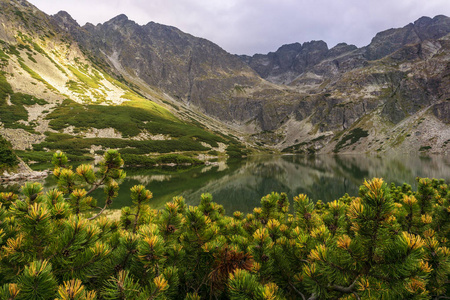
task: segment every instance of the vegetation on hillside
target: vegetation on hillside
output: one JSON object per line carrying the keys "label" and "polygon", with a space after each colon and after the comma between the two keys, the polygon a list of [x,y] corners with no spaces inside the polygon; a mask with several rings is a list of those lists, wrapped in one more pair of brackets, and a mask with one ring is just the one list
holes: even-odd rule
{"label": "vegetation on hillside", "polygon": [[116,106],[94,105],[82,105],[70,100],[65,100],[64,103],[47,116],[50,121],[50,127],[56,130],[60,130],[68,126],[73,126],[80,130],[84,130],[92,128],[102,129],[105,128],[113,128],[125,137],[133,137],[138,135],[141,131],[145,129],[151,134],[161,134],[176,138],[181,137],[192,137],[210,144],[217,147],[217,142],[224,141],[223,139],[200,128],[182,122],[178,120],[166,110],[147,109],[141,106],[130,106],[126,105]]}
{"label": "vegetation on hillside", "polygon": [[10,143],[0,135],[0,171],[2,171],[6,169],[10,169],[16,166],[19,162],[14,152],[13,151]]}
{"label": "vegetation on hillside", "polygon": [[[348,146],[354,144],[360,140],[360,139],[369,136],[368,131],[365,130],[360,128],[355,128],[349,132],[343,137],[342,137],[336,145],[333,151],[335,153],[339,152],[343,147]],[[350,143],[347,142],[350,141]]]}
{"label": "vegetation on hillside", "polygon": [[[182,197],[176,197],[160,211],[152,210],[148,204],[153,194],[140,184],[130,189],[133,207],[123,207],[119,221],[101,215],[112,202],[124,175],[121,169],[123,161],[117,151],[108,151],[98,169],[84,164],[72,171],[64,154],[58,153],[54,156],[55,174],[58,180],[58,189],[44,192],[38,183],[26,183],[19,194],[0,193],[0,298],[6,299],[308,299],[445,299],[450,292],[450,188],[443,180],[418,179],[418,191],[412,191],[410,185],[394,186],[376,178],[365,182],[357,197],[346,196],[329,203],[314,203],[304,194],[293,197],[293,210],[285,194],[272,193],[261,198],[261,207],[255,208],[252,214],[233,213],[231,217],[226,215],[221,205],[214,203],[210,194],[203,194],[199,206],[187,207]],[[105,205],[98,211],[90,192],[104,185]]]}
{"label": "vegetation on hillside", "polygon": [[[72,92],[83,94],[83,104],[67,99],[44,111],[43,117],[48,120],[51,131],[45,133],[47,137],[45,142],[33,145],[33,150],[19,153],[25,160],[42,161],[49,161],[49,155],[44,153],[45,148],[51,151],[61,150],[66,151],[74,161],[86,159],[93,146],[104,148],[120,149],[122,154],[128,155],[128,161],[134,165],[148,165],[155,164],[163,160],[167,161],[167,156],[155,159],[147,155],[173,153],[171,163],[188,162],[194,164],[199,162],[187,157],[193,152],[206,152],[222,143],[227,144],[233,142],[228,138],[209,131],[200,124],[192,120],[188,122],[180,120],[165,108],[145,98],[127,86],[104,73],[83,59],[76,57],[71,65],[63,65],[75,75],[66,84]],[[34,130],[41,120],[29,122],[28,107],[35,104],[42,105],[48,104],[45,100],[26,94],[14,92],[5,72],[0,71],[0,107],[2,111],[0,122],[7,128],[22,128],[33,134],[39,134]],[[37,80],[43,81],[39,74],[24,64],[24,54],[28,55],[29,60],[35,61],[34,55],[43,55],[67,77],[67,72],[59,65],[37,44],[28,35],[18,32],[16,46],[1,42],[0,59],[7,65],[11,55],[17,57],[17,63]],[[123,103],[115,106],[105,93],[108,88],[102,84],[107,82],[121,90]],[[101,138],[81,139],[86,133],[100,129],[110,129],[114,129],[116,135],[109,138]],[[63,134],[63,130],[71,126],[74,130],[69,134]],[[183,152],[183,156],[175,157],[179,152]]]}

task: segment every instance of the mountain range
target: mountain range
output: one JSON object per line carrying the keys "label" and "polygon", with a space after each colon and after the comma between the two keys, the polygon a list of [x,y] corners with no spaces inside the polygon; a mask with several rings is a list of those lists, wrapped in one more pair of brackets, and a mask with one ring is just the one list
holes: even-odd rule
{"label": "mountain range", "polygon": [[17,150],[41,152],[57,149],[68,151],[74,155],[95,154],[109,148],[119,149],[130,158],[155,153],[180,152],[215,156],[228,150],[229,154],[245,154],[244,148],[260,151],[280,151],[290,153],[448,153],[450,145],[450,18],[442,15],[433,18],[423,17],[402,28],[391,29],[378,33],[365,48],[341,43],[330,49],[324,41],[314,41],[284,45],[274,52],[249,56],[238,56],[229,53],[210,41],[187,34],[173,27],[151,22],[142,26],[120,15],[102,24],[81,26],[65,11],[52,16],[47,15],[25,0],[0,0],[0,57],[1,61],[0,86],[0,132]]}

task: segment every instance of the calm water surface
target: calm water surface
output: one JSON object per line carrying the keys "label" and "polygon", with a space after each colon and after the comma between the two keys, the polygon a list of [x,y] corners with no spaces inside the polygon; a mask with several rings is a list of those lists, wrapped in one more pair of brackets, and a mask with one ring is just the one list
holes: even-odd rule
{"label": "calm water surface", "polygon": [[[314,200],[331,201],[340,197],[346,193],[352,196],[356,196],[360,185],[367,179],[375,177],[382,177],[385,181],[400,184],[406,182],[416,188],[415,177],[427,177],[442,178],[450,182],[450,156],[417,157],[403,156],[396,157],[352,156],[347,155],[343,156],[320,155],[314,157],[292,156],[259,156],[232,162],[222,162],[215,166],[203,166],[187,169],[177,167],[152,169],[137,168],[133,169],[126,169],[127,177],[121,185],[119,195],[114,201],[112,208],[118,208],[131,205],[130,194],[129,190],[133,185],[142,184],[152,191],[153,197],[151,204],[153,208],[160,208],[173,197],[179,195],[183,196],[188,204],[195,205],[199,204],[201,194],[208,192],[213,195],[213,200],[223,205],[228,215],[237,210],[244,212],[251,212],[255,206],[260,206],[261,197],[274,191],[287,193],[291,200],[293,196],[304,193]],[[55,180],[50,177],[44,182],[45,188],[51,188],[55,186]],[[101,205],[103,197],[101,190],[96,190],[97,194],[93,195]]]}

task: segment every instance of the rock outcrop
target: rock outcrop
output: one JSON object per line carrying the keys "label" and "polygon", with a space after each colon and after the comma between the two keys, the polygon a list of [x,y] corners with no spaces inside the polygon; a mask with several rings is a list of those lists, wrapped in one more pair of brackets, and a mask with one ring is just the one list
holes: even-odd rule
{"label": "rock outcrop", "polygon": [[419,44],[427,40],[436,40],[450,33],[450,18],[440,15],[433,18],[423,17],[414,22],[409,24],[402,28],[394,29],[390,29],[379,33],[374,37],[369,45],[363,48],[365,58],[368,60],[376,60],[384,57],[398,50],[407,45]]}
{"label": "rock outcrop", "polygon": [[[312,69],[325,60],[331,60],[339,57],[347,53],[354,51],[357,47],[353,45],[348,45],[344,43],[338,44],[330,50],[324,41],[312,41],[301,44],[297,43],[282,46],[275,52],[271,52],[266,55],[260,54],[256,54],[252,57],[243,55],[239,56],[263,78],[274,83],[281,84],[288,84],[295,80],[300,75]],[[339,66],[338,60],[333,62]]]}
{"label": "rock outcrop", "polygon": [[47,177],[50,173],[50,171],[34,171],[25,163],[19,158],[19,163],[15,170],[10,172],[4,171],[0,176],[0,183],[19,183],[27,181],[39,180]]}

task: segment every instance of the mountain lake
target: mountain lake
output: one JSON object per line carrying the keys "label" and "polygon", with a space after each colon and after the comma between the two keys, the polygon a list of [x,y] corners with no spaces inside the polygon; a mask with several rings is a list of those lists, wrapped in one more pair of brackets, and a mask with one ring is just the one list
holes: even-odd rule
{"label": "mountain lake", "polygon": [[[174,196],[184,196],[188,205],[199,205],[201,193],[211,193],[214,201],[224,206],[226,214],[230,215],[235,211],[250,213],[254,207],[260,206],[260,198],[272,192],[285,192],[291,201],[294,196],[302,193],[306,194],[314,201],[320,200],[327,202],[337,199],[347,193],[351,196],[357,196],[360,185],[367,179],[381,177],[388,183],[392,182],[398,185],[405,183],[409,184],[416,190],[416,177],[425,177],[443,179],[450,183],[450,156],[397,156],[335,155],[320,155],[309,157],[292,155],[272,156],[256,156],[240,160],[218,162],[212,165],[192,167],[168,166],[153,168],[125,168],[127,176],[120,186],[119,196],[113,200],[112,209],[119,209],[123,206],[131,206],[130,188],[137,184],[142,184],[154,194],[151,203],[152,208],[162,208],[166,202],[171,201]],[[56,187],[56,180],[50,174],[46,179],[41,181],[46,190]],[[101,206],[104,198],[101,187],[92,194],[98,201]],[[3,186],[2,190],[19,189],[19,184],[14,187]]]}

